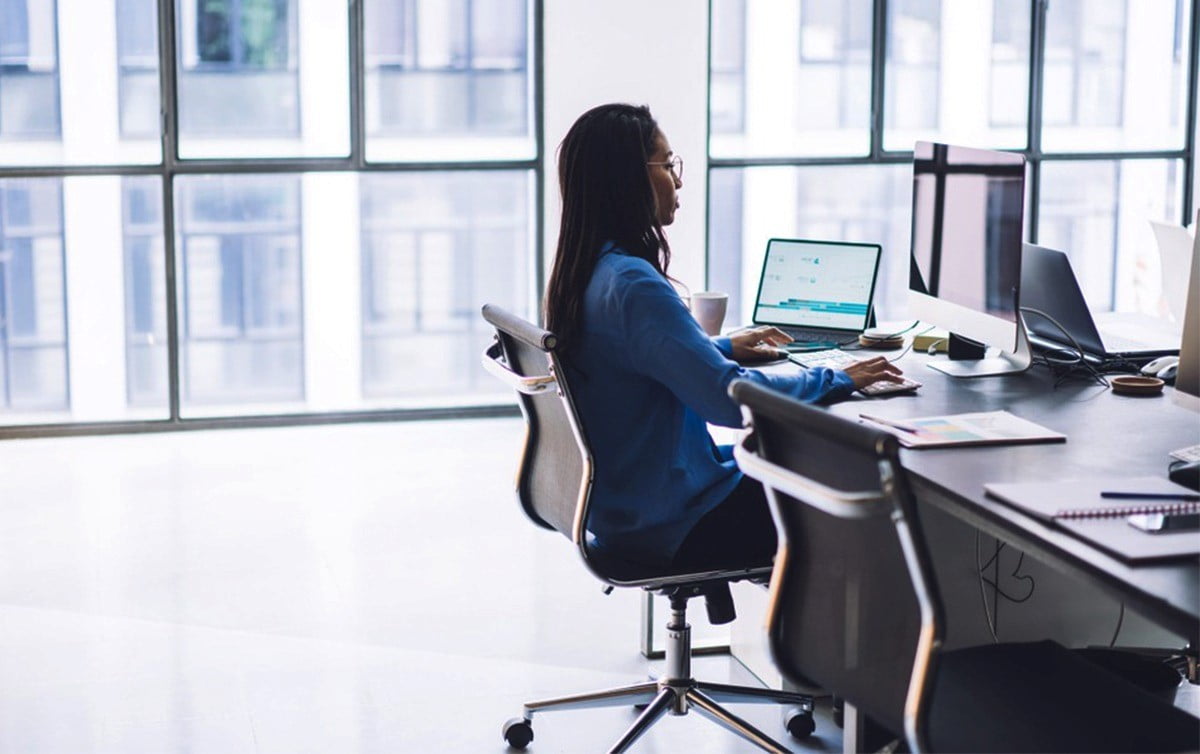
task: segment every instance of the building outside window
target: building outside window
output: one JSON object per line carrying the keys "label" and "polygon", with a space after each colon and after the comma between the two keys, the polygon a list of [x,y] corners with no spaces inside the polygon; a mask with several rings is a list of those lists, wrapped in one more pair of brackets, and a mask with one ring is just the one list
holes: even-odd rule
{"label": "building outside window", "polygon": [[525,0],[368,0],[367,14],[372,18],[367,30],[367,80],[373,106],[367,114],[370,133],[404,135],[440,133],[521,135],[528,131],[527,80],[527,12]]}
{"label": "building outside window", "polygon": [[300,202],[299,179],[295,176],[236,176],[188,176],[178,180],[176,226],[179,242],[181,334],[180,343],[182,402],[191,403],[255,401],[294,401],[304,398],[301,275]]}
{"label": "building outside window", "polygon": [[295,0],[179,0],[181,69],[179,77],[180,133],[196,137],[208,136],[265,137],[298,134],[300,126],[300,101]]}
{"label": "building outside window", "polygon": [[168,395],[167,372],[166,294],[162,211],[161,178],[153,176],[124,178],[122,182],[123,245],[124,251],[126,378],[128,399],[131,404],[142,405],[166,404]]}
{"label": "building outside window", "polygon": [[0,138],[56,137],[61,130],[58,83],[57,47],[55,31],[55,3],[51,0],[0,0]]}
{"label": "building outside window", "polygon": [[19,411],[61,409],[68,405],[67,367],[61,183],[55,179],[12,179],[0,181],[0,409]]}
{"label": "building outside window", "polygon": [[363,318],[363,391],[370,396],[490,392],[496,385],[474,366],[493,334],[478,314],[482,304],[489,301],[511,310],[523,309],[530,298],[530,269],[525,251],[532,231],[528,209],[532,177],[526,172],[371,175],[362,178]]}

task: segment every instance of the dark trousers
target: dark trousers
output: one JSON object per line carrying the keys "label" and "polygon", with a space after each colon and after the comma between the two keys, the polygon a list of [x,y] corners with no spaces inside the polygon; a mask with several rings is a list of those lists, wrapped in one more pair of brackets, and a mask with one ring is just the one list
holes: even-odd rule
{"label": "dark trousers", "polygon": [[777,545],[777,537],[763,487],[758,481],[745,476],[732,493],[699,521],[688,534],[673,559],[673,566],[689,570],[706,570],[712,568],[735,568],[771,564]]}

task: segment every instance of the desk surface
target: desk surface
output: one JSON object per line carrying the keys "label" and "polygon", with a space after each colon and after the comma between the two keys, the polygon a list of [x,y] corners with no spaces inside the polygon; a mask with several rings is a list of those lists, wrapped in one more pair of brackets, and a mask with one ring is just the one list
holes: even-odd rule
{"label": "desk surface", "polygon": [[984,495],[984,483],[1082,478],[1098,475],[1167,475],[1168,451],[1200,443],[1200,415],[1164,395],[1157,397],[1124,397],[1084,380],[1072,380],[1055,389],[1048,369],[1036,366],[1020,375],[963,379],[951,378],[927,367],[929,356],[909,354],[898,362],[908,375],[925,384],[916,395],[850,400],[830,407],[837,414],[855,418],[869,404],[871,414],[893,419],[1002,409],[1068,435],[1066,443],[903,450],[903,461],[913,474],[913,483],[918,499],[938,506],[990,534],[999,537],[1057,567],[1083,576],[1154,621],[1200,645],[1200,559],[1133,565],[1121,561],[1063,531],[1044,524]]}

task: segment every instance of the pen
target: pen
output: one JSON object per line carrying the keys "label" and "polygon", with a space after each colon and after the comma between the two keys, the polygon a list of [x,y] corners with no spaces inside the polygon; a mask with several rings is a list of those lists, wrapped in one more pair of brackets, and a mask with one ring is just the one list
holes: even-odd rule
{"label": "pen", "polygon": [[871,422],[901,430],[906,432],[915,434],[919,432],[919,428],[906,424],[865,414],[859,414],[859,418],[867,420]]}
{"label": "pen", "polygon": [[1200,502],[1200,495],[1187,493],[1161,493],[1139,492],[1107,491],[1103,491],[1099,494],[1101,498],[1115,499],[1133,499],[1166,500],[1192,502]]}

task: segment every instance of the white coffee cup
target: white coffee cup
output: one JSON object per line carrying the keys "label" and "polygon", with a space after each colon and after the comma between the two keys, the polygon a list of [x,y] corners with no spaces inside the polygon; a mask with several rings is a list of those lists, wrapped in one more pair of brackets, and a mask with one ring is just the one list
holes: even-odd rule
{"label": "white coffee cup", "polygon": [[728,294],[723,292],[710,291],[692,292],[690,299],[690,308],[695,318],[708,335],[719,335],[726,314],[728,302]]}

